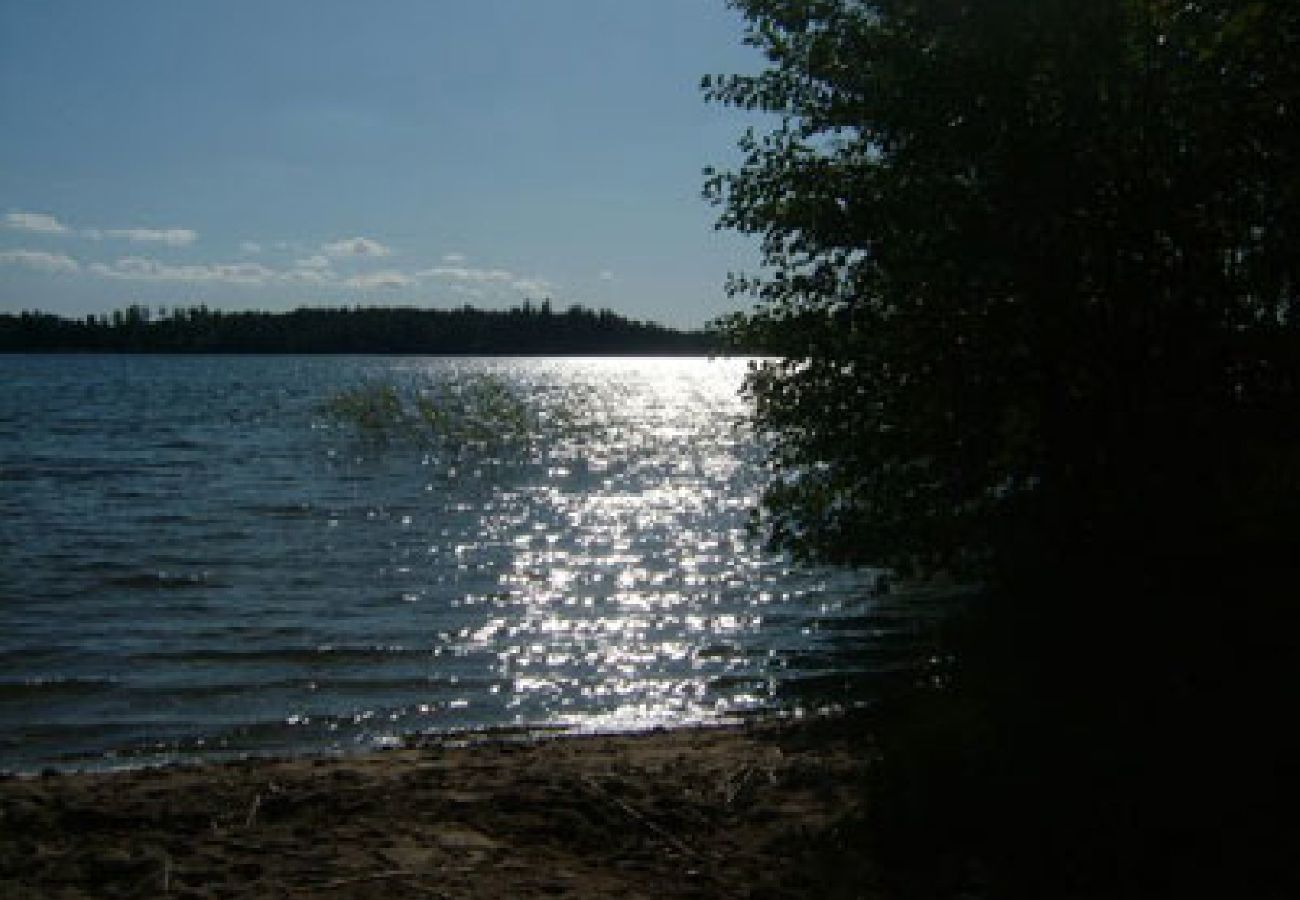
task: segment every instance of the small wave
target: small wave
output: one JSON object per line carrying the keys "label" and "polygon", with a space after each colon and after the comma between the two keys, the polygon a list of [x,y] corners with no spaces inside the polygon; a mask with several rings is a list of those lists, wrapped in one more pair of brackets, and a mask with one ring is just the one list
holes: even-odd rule
{"label": "small wave", "polygon": [[767,676],[755,674],[747,675],[725,675],[713,677],[708,680],[708,688],[713,691],[730,690],[741,688],[759,688],[766,689],[770,681]]}
{"label": "small wave", "polygon": [[53,677],[49,678],[39,677],[15,681],[0,681],[0,701],[87,695],[117,690],[118,682],[112,679],[100,678]]}
{"label": "small wave", "polygon": [[300,519],[310,517],[315,511],[310,504],[303,504],[256,504],[242,507],[247,511],[257,515],[275,519]]}
{"label": "small wave", "polygon": [[[108,722],[78,721],[74,722],[26,722],[18,726],[7,728],[0,736],[0,748],[22,748],[36,741],[47,741],[53,748],[60,745],[69,746],[79,743],[90,745],[105,739],[123,741],[147,732],[157,724],[146,721],[114,721]],[[185,721],[169,727],[178,729],[196,727]],[[0,760],[0,772],[11,771],[6,760]],[[50,752],[51,756],[71,755],[72,750],[62,754],[55,750]]]}
{"label": "small wave", "polygon": [[458,695],[464,693],[477,694],[500,681],[490,677],[460,677],[437,675],[419,676],[361,677],[301,677],[247,681],[226,681],[185,685],[158,685],[130,689],[130,695],[156,697],[160,699],[183,700],[211,699],[255,693],[260,699],[279,691],[311,691],[323,696],[380,692],[386,695],[433,691],[447,691]]}
{"label": "small wave", "polygon": [[179,513],[159,513],[142,516],[139,520],[140,524],[153,525],[174,525],[185,524],[193,521],[191,517],[187,515]]}
{"label": "small wave", "polygon": [[78,482],[107,478],[115,478],[137,474],[136,470],[123,467],[107,467],[90,464],[82,465],[71,463],[64,465],[48,465],[8,466],[0,469],[0,481],[21,482],[49,479]]}
{"label": "small wave", "polygon": [[196,588],[227,587],[224,583],[213,580],[206,573],[192,574],[174,574],[163,571],[155,572],[139,572],[106,578],[101,581],[101,586],[105,587],[134,590],[172,590]]}
{"label": "small wave", "polygon": [[705,660],[710,659],[726,659],[742,653],[741,649],[731,644],[719,643],[713,643],[705,646],[698,650],[695,655],[699,659]]}
{"label": "small wave", "polygon": [[175,450],[199,450],[204,449],[205,445],[197,441],[182,438],[180,439],[173,439],[160,442],[154,445],[154,449]]}
{"label": "small wave", "polygon": [[431,650],[412,648],[398,645],[352,646],[327,645],[312,647],[296,646],[249,650],[199,649],[176,651],[164,651],[134,654],[131,659],[138,661],[172,661],[198,663],[245,664],[253,665],[266,663],[337,664],[430,656]]}
{"label": "small wave", "polygon": [[785,701],[818,701],[833,698],[844,699],[849,698],[878,697],[888,692],[888,686],[892,683],[914,683],[916,667],[900,664],[893,666],[874,666],[867,670],[841,670],[783,678],[776,682],[777,695]]}
{"label": "small wave", "polygon": [[141,465],[107,465],[94,461],[67,460],[56,464],[21,467],[8,470],[17,474],[12,480],[27,480],[48,479],[77,483],[108,479],[128,478],[148,473],[148,467]]}
{"label": "small wave", "polygon": [[431,689],[448,689],[458,693],[478,694],[486,687],[500,683],[499,679],[488,677],[458,677],[430,675],[430,676],[381,678],[374,677],[350,679],[326,679],[315,682],[319,690],[327,692],[336,690],[355,691],[386,691],[401,692]]}
{"label": "small wave", "polygon": [[30,680],[33,669],[48,663],[47,669],[60,669],[70,660],[84,655],[84,649],[76,645],[65,643],[16,644],[7,642],[7,646],[0,650],[0,673],[11,676],[7,679],[0,677],[0,681],[21,681]]}

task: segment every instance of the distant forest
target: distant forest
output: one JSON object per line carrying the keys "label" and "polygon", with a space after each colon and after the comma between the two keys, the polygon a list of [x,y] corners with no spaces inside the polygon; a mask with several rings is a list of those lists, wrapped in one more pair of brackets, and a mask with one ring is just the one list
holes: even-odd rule
{"label": "distant forest", "polygon": [[683,332],[652,323],[628,319],[607,309],[596,311],[577,305],[555,312],[547,300],[536,306],[530,302],[504,311],[480,310],[469,306],[448,310],[409,308],[300,308],[290,312],[225,312],[201,306],[152,309],[136,304],[109,314],[70,318],[39,312],[0,315],[0,352],[249,353],[499,354],[504,355],[683,355],[709,353],[716,345],[709,332]]}

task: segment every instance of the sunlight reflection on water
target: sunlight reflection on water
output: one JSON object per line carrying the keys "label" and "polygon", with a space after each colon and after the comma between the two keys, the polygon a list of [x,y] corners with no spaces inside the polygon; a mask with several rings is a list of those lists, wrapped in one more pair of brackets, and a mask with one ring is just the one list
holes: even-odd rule
{"label": "sunlight reflection on water", "polygon": [[[873,629],[872,573],[799,570],[759,546],[744,527],[765,475],[737,390],[746,362],[696,359],[12,358],[0,362],[12,390],[0,402],[0,511],[28,525],[3,547],[25,561],[6,572],[0,627],[0,768],[62,760],[133,759],[382,745],[410,733],[521,724],[621,730],[711,721],[752,710],[807,703],[799,685],[830,686],[831,700],[852,699],[851,676],[877,664],[860,646]],[[322,415],[330,399],[368,384],[425,403],[414,432]],[[475,404],[490,404],[497,433],[471,422]]]}

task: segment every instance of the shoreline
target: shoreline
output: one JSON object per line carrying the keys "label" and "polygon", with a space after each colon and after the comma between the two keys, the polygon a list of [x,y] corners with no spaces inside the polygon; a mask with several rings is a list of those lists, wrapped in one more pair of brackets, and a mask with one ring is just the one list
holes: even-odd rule
{"label": "shoreline", "polygon": [[56,898],[165,896],[190,899],[312,897],[778,897],[806,895],[813,872],[798,862],[819,847],[817,836],[860,808],[869,747],[864,715],[841,716],[613,734],[416,739],[406,747],[339,756],[259,758],[125,770],[0,779],[0,897],[41,896]]}
{"label": "shoreline", "polygon": [[630,727],[544,722],[527,722],[456,726],[443,729],[394,734],[372,742],[358,742],[352,746],[313,742],[280,745],[272,749],[196,751],[188,754],[107,751],[103,754],[75,759],[50,759],[11,766],[0,765],[0,782],[58,777],[106,776],[158,770],[174,771],[253,763],[289,763],[321,760],[341,762],[377,754],[426,749],[466,749],[498,743],[529,745],[559,739],[593,737],[636,737],[664,732],[779,727],[813,720],[858,715],[874,706],[870,701],[825,706],[811,710],[775,707],[735,711],[719,717]]}

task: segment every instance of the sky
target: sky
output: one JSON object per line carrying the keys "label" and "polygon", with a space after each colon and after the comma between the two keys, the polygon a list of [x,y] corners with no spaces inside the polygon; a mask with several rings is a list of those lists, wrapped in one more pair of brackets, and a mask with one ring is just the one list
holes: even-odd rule
{"label": "sky", "polygon": [[736,139],[754,118],[704,102],[698,84],[703,74],[758,71],[762,60],[741,42],[744,22],[721,0],[381,0],[371,3],[326,0],[0,0],[0,313],[31,309],[80,316],[135,304],[269,310],[350,305],[501,308],[549,296],[558,307],[576,303],[690,328],[738,307],[722,290],[727,272],[754,269],[758,256],[754,239],[712,229],[718,212],[700,197],[703,167],[737,163]]}

